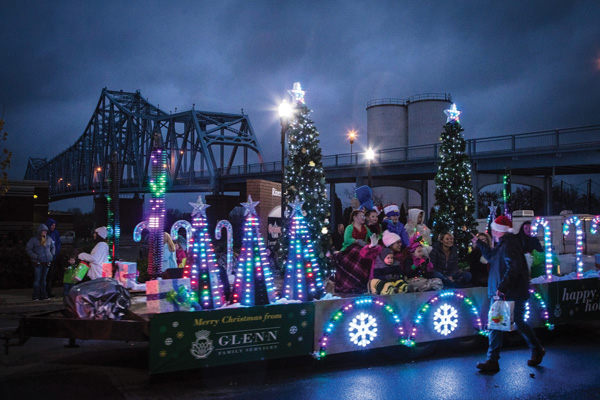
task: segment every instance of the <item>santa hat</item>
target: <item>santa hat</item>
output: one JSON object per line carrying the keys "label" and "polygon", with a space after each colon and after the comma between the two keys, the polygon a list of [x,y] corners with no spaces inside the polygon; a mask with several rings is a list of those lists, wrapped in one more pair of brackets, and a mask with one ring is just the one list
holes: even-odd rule
{"label": "santa hat", "polygon": [[388,247],[400,240],[401,240],[400,236],[392,232],[388,231],[384,231],[382,238],[382,240],[385,246]]}
{"label": "santa hat", "polygon": [[491,228],[496,231],[501,232],[505,232],[512,233],[513,231],[513,224],[511,220],[507,217],[502,215],[498,217],[491,224]]}
{"label": "santa hat", "polygon": [[391,216],[399,216],[399,210],[398,206],[394,203],[384,207],[384,211],[386,216],[390,217]]}
{"label": "santa hat", "polygon": [[108,231],[107,227],[103,226],[95,229],[95,231],[102,239],[106,239],[108,235]]}

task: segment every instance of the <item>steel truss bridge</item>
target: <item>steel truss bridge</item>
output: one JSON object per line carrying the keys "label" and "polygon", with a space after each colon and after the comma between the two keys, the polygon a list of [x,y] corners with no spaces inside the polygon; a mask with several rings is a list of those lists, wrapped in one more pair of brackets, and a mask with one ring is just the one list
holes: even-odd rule
{"label": "steel truss bridge", "polygon": [[[185,112],[168,114],[144,100],[139,92],[131,93],[103,90],[96,109],[83,134],[76,143],[49,161],[42,159],[30,159],[24,179],[49,180],[51,201],[108,192],[108,176],[106,172],[112,155],[116,154],[120,160],[121,193],[148,193],[149,159],[154,132],[161,133],[168,156],[169,192],[213,192],[244,191],[247,179],[281,180],[281,162],[263,162],[259,145],[247,115],[197,111],[193,109]],[[547,194],[546,203],[549,208],[552,176],[559,175],[600,173],[600,125],[525,133],[467,140],[466,152],[471,158],[475,193],[485,186],[500,182],[507,168],[513,173],[513,182],[541,188]],[[429,196],[427,182],[436,176],[439,157],[439,143],[427,145],[403,147],[377,150],[373,161],[366,160],[364,153],[349,153],[324,156],[323,161],[328,184],[346,183],[367,184],[371,175],[371,187],[398,186],[414,190],[421,194],[422,206],[426,207]]]}
{"label": "steel truss bridge", "polygon": [[135,92],[111,91],[104,88],[94,112],[82,136],[70,147],[51,160],[30,158],[24,179],[37,180],[47,180],[49,184],[51,201],[86,195],[108,193],[108,167],[112,156],[117,155],[120,167],[121,193],[148,192],[150,156],[155,133],[159,133],[168,156],[167,165],[169,181],[176,191],[218,191],[220,175],[227,175],[233,166],[264,162],[260,147],[247,115],[192,110],[172,114],[164,112],[144,99],[139,91]]}

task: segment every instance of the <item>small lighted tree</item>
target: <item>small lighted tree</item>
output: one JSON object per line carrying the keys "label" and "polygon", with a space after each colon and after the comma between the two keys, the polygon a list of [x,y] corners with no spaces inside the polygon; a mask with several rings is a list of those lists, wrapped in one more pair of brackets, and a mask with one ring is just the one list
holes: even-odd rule
{"label": "small lighted tree", "polygon": [[305,301],[320,298],[324,291],[319,263],[307,224],[302,212],[302,207],[303,203],[296,198],[296,201],[289,204],[292,208],[292,217],[290,225],[288,229],[289,235],[289,245],[288,256],[285,265],[285,272],[283,293],[285,298]]}
{"label": "small lighted tree", "polygon": [[232,294],[232,302],[248,306],[269,304],[275,300],[275,293],[272,275],[270,269],[263,238],[262,237],[259,230],[259,223],[255,208],[259,202],[253,202],[251,196],[248,196],[248,201],[240,204],[245,208],[245,214],[246,219],[243,226],[244,232],[241,251],[238,263],[237,273]]}
{"label": "small lighted tree", "polygon": [[206,210],[209,206],[202,201],[202,197],[200,195],[196,203],[189,203],[193,208],[192,216],[193,220],[191,237],[189,241],[188,254],[183,274],[184,278],[190,278],[192,293],[192,300],[197,302],[201,305],[203,309],[212,309],[220,307],[225,303],[224,287],[220,276],[215,254],[211,239],[208,231],[208,227],[206,215]]}

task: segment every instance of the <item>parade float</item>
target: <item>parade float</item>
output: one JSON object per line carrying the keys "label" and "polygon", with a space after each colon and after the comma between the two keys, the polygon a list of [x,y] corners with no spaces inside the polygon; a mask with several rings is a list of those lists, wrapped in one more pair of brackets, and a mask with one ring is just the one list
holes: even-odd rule
{"label": "parade float", "polygon": [[[24,318],[19,329],[20,337],[39,336],[83,339],[149,341],[149,371],[153,374],[280,358],[304,356],[324,360],[328,355],[385,348],[404,348],[413,349],[433,343],[442,345],[452,339],[485,337],[489,304],[487,288],[479,287],[388,295],[338,295],[326,292],[323,259],[323,241],[327,239],[327,217],[316,217],[318,211],[326,212],[323,201],[326,197],[322,167],[309,158],[313,152],[320,158],[320,150],[293,134],[308,129],[308,138],[317,136],[309,120],[295,121],[291,124],[290,156],[298,159],[288,169],[290,174],[284,194],[290,209],[289,218],[283,218],[284,268],[283,279],[277,284],[268,262],[265,244],[258,228],[257,203],[249,195],[244,207],[243,237],[239,259],[234,266],[232,252],[232,225],[226,220],[216,221],[215,239],[220,239],[223,227],[227,230],[227,259],[223,274],[217,264],[205,210],[209,206],[200,198],[193,204],[192,221],[179,220],[171,228],[171,236],[177,238],[181,228],[186,231],[187,255],[182,276],[170,280],[161,269],[165,211],[164,196],[166,188],[165,153],[156,139],[151,157],[150,206],[148,220],[140,222],[133,232],[134,240],[141,241],[142,231],[149,231],[148,273],[151,279],[143,284],[137,281],[137,269],[134,263],[112,259],[106,268],[107,280],[112,274],[122,286],[137,292],[124,318],[120,320],[106,320],[37,316]],[[526,317],[531,326],[552,330],[555,325],[600,318],[600,281],[596,265],[586,265],[582,258],[582,248],[585,236],[580,219],[573,217],[564,222],[563,236],[576,235],[576,250],[573,272],[565,276],[552,275],[551,230],[546,219],[538,217],[533,224],[533,235],[543,229],[546,247],[546,274],[532,282]],[[475,225],[469,206],[464,206],[470,220],[460,221],[444,216],[442,221],[450,227],[462,227],[466,238]],[[449,112],[446,136],[459,135],[458,110],[454,107]],[[292,92],[305,116],[309,113],[303,102],[303,92],[298,84]],[[113,233],[118,235],[118,202],[111,208]],[[595,216],[589,235],[595,235],[600,218]],[[320,178],[293,181],[303,173]],[[231,294],[228,300],[224,288],[231,282]],[[470,195],[459,192],[460,197],[471,199]],[[118,236],[111,243],[118,247]]]}

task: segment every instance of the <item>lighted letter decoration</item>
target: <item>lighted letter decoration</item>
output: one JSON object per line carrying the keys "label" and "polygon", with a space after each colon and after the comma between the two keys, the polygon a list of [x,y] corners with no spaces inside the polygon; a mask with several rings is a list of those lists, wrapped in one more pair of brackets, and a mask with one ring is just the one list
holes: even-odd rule
{"label": "lighted letter decoration", "polygon": [[538,228],[541,225],[544,229],[544,238],[545,254],[546,276],[547,280],[552,280],[552,269],[553,265],[552,260],[552,251],[551,232],[548,221],[541,217],[537,217],[531,227],[531,236],[536,236]]}
{"label": "lighted letter decoration", "polygon": [[191,239],[189,240],[188,255],[183,274],[184,278],[190,278],[192,293],[192,300],[198,302],[203,309],[211,309],[218,308],[224,305],[225,299],[222,280],[221,281],[215,254],[208,231],[208,226],[206,216],[206,209],[208,205],[203,203],[200,195],[196,203],[189,203],[193,207],[192,218],[193,218]]}
{"label": "lighted letter decoration", "polygon": [[241,251],[238,264],[237,273],[232,293],[232,302],[248,306],[261,305],[269,304],[275,300],[275,294],[272,276],[267,258],[265,245],[259,230],[259,223],[255,208],[259,202],[253,202],[251,196],[248,196],[248,202],[240,204],[245,208],[245,213],[246,219],[244,225],[244,232]]}
{"label": "lighted letter decoration", "polygon": [[[419,310],[418,314],[414,320],[409,338],[402,342],[407,346],[415,346],[416,342],[415,340],[418,327],[421,323],[428,312],[437,301],[453,297],[457,298],[463,301],[469,309],[473,315],[475,324],[474,328],[478,334],[486,335],[485,329],[483,331],[481,320],[478,312],[472,300],[459,292],[449,291],[443,291],[428,300]],[[433,319],[434,323],[434,328],[439,333],[446,336],[452,332],[457,327],[458,313],[456,309],[445,303],[435,310]]]}
{"label": "lighted letter decoration", "polygon": [[591,229],[590,227],[590,232],[592,235],[597,233],[598,231],[598,226],[600,223],[600,215],[596,215],[592,220]]}
{"label": "lighted letter decoration", "polygon": [[[529,290],[530,293],[538,303],[541,310],[541,317],[544,323],[544,326],[549,330],[554,330],[554,325],[549,323],[549,315],[546,304],[542,297],[543,296],[532,287]],[[529,319],[531,306],[530,305],[531,301],[526,302],[526,312],[524,320],[526,321]]]}
{"label": "lighted letter decoration", "polygon": [[582,259],[583,243],[583,232],[582,225],[580,219],[576,216],[571,216],[564,222],[563,229],[563,234],[565,237],[569,235],[570,231],[570,225],[575,225],[576,235],[576,261],[577,279],[583,278],[583,263]]}
{"label": "lighted letter decoration", "polygon": [[193,232],[193,228],[189,221],[183,220],[178,220],[172,225],[170,234],[173,240],[177,240],[179,236],[178,229],[184,228],[186,232],[186,249],[189,249]]}
{"label": "lighted letter decoration", "polygon": [[285,273],[283,289],[285,298],[305,301],[309,301],[321,297],[324,291],[319,264],[311,239],[307,224],[302,214],[302,207],[303,203],[296,198],[296,201],[289,204],[292,208],[292,217],[289,230],[290,234],[289,239],[289,244],[288,257],[285,263]]}
{"label": "lighted letter decoration", "polygon": [[221,240],[221,232],[224,227],[227,233],[227,253],[226,257],[227,267],[226,265],[227,276],[232,275],[233,267],[233,230],[232,226],[230,222],[226,220],[219,220],[215,228],[215,237],[217,240]]}
{"label": "lighted letter decoration", "polygon": [[148,221],[143,221],[139,223],[138,223],[134,229],[133,234],[133,238],[135,242],[140,242],[142,239],[142,234],[143,230],[149,230],[149,228]]}
{"label": "lighted letter decoration", "polygon": [[[349,321],[348,326],[349,340],[358,346],[365,347],[374,341],[378,334],[376,319],[372,316],[373,310],[382,309],[389,315],[399,342],[404,344],[404,331],[399,314],[395,311],[394,307],[377,298],[369,297],[360,297],[349,303],[334,313],[326,325],[322,336],[320,340],[320,350],[314,355],[319,359],[326,357],[329,340],[336,327],[345,316],[352,315],[353,312],[357,312],[354,318]],[[366,309],[371,310],[371,314],[365,311],[358,312],[358,309]]]}
{"label": "lighted letter decoration", "polygon": [[164,242],[165,198],[167,179],[166,166],[166,151],[162,150],[160,142],[161,138],[158,132],[154,135],[154,141],[152,151],[150,155],[150,180],[149,185],[151,193],[150,204],[149,231],[150,231],[149,242],[148,269],[148,274],[152,280],[157,279],[162,276],[162,257]]}

